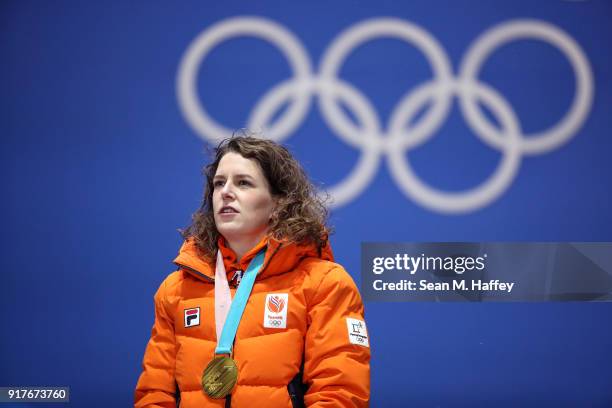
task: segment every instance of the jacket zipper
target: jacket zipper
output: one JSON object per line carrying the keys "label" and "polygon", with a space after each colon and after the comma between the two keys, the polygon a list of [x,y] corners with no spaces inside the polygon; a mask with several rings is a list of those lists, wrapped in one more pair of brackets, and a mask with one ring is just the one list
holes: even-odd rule
{"label": "jacket zipper", "polygon": [[195,275],[206,279],[206,280],[210,282],[214,282],[214,278],[212,278],[192,268],[182,264],[178,263],[176,263],[176,265],[185,270]]}
{"label": "jacket zipper", "polygon": [[[269,258],[268,263],[262,266],[261,271],[264,271],[270,263],[272,259],[278,251],[281,248],[282,244],[279,244],[279,245]],[[225,402],[225,408],[231,408],[231,394],[230,394],[226,397]],[[234,344],[232,344],[232,350],[234,345]],[[234,339],[234,343],[235,343],[235,337]]]}

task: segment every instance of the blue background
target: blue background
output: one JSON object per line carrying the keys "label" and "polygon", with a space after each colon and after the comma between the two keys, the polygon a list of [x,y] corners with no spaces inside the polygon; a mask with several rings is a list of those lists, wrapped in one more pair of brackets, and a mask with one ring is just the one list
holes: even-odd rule
{"label": "blue background", "polygon": [[[177,229],[186,226],[201,200],[205,143],[183,118],[176,97],[176,72],[187,46],[204,29],[227,18],[248,14],[270,18],[291,30],[305,46],[315,67],[325,49],[341,31],[371,16],[394,16],[420,25],[441,42],[455,70],[474,38],[496,23],[523,17],[545,20],[564,30],[580,44],[591,64],[596,92],[588,118],[570,142],[545,155],[525,157],[513,183],[497,200],[479,210],[461,215],[443,215],[418,205],[400,193],[383,160],[370,186],[352,202],[333,211],[332,222],[337,231],[332,240],[336,257],[358,282],[361,241],[612,241],[611,191],[612,64],[612,3],[603,1],[433,1],[389,1],[129,2],[3,2],[0,8],[0,113],[2,200],[0,312],[0,385],[69,385],[73,407],[129,406],[153,320],[153,293],[168,273],[181,242]],[[372,407],[547,406],[612,406],[611,303],[472,304],[388,303],[366,303],[366,315],[372,350]],[[573,99],[574,77],[568,61],[555,47],[527,39],[498,48],[485,63],[479,78],[503,94],[515,110],[525,133],[545,129],[561,118]],[[265,92],[291,74],[283,56],[267,42],[247,37],[229,40],[210,54],[198,74],[200,100],[216,120],[231,128],[243,127],[253,106]],[[383,124],[404,92],[431,78],[431,69],[416,48],[391,38],[368,42],[351,53],[339,74],[369,97]],[[461,191],[481,183],[495,167],[501,155],[473,136],[456,104],[435,138],[409,154],[419,177],[440,189]],[[316,182],[332,185],[343,179],[361,154],[332,133],[316,106],[286,142]]]}

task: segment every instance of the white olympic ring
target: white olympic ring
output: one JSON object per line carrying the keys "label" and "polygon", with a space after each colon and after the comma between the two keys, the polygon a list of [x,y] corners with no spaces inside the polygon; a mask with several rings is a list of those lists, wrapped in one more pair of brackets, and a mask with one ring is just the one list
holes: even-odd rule
{"label": "white olympic ring", "polygon": [[[334,207],[342,206],[360,195],[376,174],[382,155],[387,155],[390,173],[402,192],[426,208],[445,213],[463,213],[477,210],[494,201],[509,187],[518,171],[522,156],[542,154],[559,147],[571,139],[586,120],[591,108],[594,90],[592,70],[585,54],[573,38],[557,27],[544,21],[521,19],[498,24],[480,35],[469,48],[461,62],[458,75],[454,76],[451,64],[443,48],[433,36],[414,23],[394,18],[374,18],[359,23],[339,34],[322,56],[318,76],[314,74],[307,52],[301,43],[288,29],[270,20],[257,17],[235,17],[215,24],[198,35],[187,49],[181,61],[177,78],[177,95],[180,107],[187,121],[204,140],[215,143],[232,135],[232,131],[210,117],[199,101],[196,84],[199,67],[209,52],[221,42],[237,36],[254,36],[268,41],[277,47],[287,59],[293,72],[293,77],[276,85],[263,95],[250,114],[247,127],[262,129],[266,136],[281,143],[297,129],[308,113],[312,100],[316,96],[321,113],[333,132],[349,145],[362,151],[360,159],[345,179],[330,189]],[[548,129],[532,134],[524,134],[513,109],[501,94],[476,78],[484,61],[495,48],[516,39],[534,39],[547,42],[559,49],[569,61],[576,79],[576,91],[569,110],[564,117]],[[442,191],[425,184],[412,170],[405,153],[429,140],[441,126],[451,109],[453,98],[458,98],[460,109],[470,129],[487,145],[502,152],[503,157],[493,174],[478,186],[459,192]],[[344,61],[351,52],[362,44],[378,37],[392,37],[408,42],[420,50],[432,67],[433,78],[405,94],[392,112],[385,130],[371,103],[356,87],[337,76]],[[485,104],[500,123],[500,129],[489,122],[478,106],[478,102]],[[360,126],[355,126],[339,106],[339,100],[353,112]],[[289,107],[274,124],[269,123],[280,108],[287,102]],[[427,104],[432,105],[419,121],[413,124],[412,119]]]}

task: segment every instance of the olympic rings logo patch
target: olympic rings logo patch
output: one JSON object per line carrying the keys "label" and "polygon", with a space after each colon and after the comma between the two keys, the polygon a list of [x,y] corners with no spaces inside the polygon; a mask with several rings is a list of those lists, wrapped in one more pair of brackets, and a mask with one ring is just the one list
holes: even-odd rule
{"label": "olympic rings logo patch", "polygon": [[[250,113],[248,128],[262,129],[267,137],[280,142],[286,139],[299,127],[309,111],[314,96],[326,123],[337,136],[350,146],[361,151],[361,157],[346,178],[329,189],[335,208],[346,204],[362,194],[375,176],[382,158],[386,156],[390,173],[399,189],[409,198],[430,210],[452,214],[471,212],[488,205],[506,191],[516,176],[523,156],[544,154],[558,148],[573,137],[587,118],[592,106],[594,89],[592,69],[585,53],[573,38],[556,26],[542,20],[522,19],[503,22],[487,30],[475,39],[465,54],[455,76],[448,57],[442,46],[429,32],[409,21],[393,18],[376,18],[363,21],[350,27],[338,35],[324,53],[318,71],[314,70],[305,47],[290,30],[271,20],[255,17],[235,17],[217,23],[201,32],[188,47],[180,63],[177,79],[177,96],[182,113],[195,132],[205,140],[214,143],[231,136],[232,132],[214,120],[200,103],[197,93],[196,80],[201,63],[214,48],[227,39],[240,36],[251,36],[265,40],[278,47],[290,65],[293,77],[276,85],[262,96]],[[531,134],[525,134],[512,107],[498,91],[477,78],[484,62],[495,49],[509,42],[522,39],[533,39],[546,42],[557,48],[568,60],[574,73],[576,86],[573,100],[566,114],[548,129]],[[503,157],[493,174],[479,185],[464,191],[454,192],[438,190],[419,179],[404,154],[428,141],[442,125],[449,113],[454,98],[458,99],[461,112],[471,130],[483,143],[499,151]],[[337,77],[343,62],[354,49],[366,42],[381,37],[390,37],[406,41],[421,51],[432,68],[433,78],[406,93],[395,107],[387,123],[383,124],[368,98],[351,84]],[[485,105],[500,123],[501,131],[477,108],[479,103]],[[361,126],[356,126],[341,109],[339,101],[351,110]],[[273,124],[269,123],[278,109],[288,103],[288,108]],[[413,118],[428,104],[428,111],[414,124]]]}
{"label": "olympic rings logo patch", "polygon": [[289,297],[288,293],[279,293],[277,294],[267,294],[264,306],[264,318],[263,325],[267,328],[287,328],[287,312]]}

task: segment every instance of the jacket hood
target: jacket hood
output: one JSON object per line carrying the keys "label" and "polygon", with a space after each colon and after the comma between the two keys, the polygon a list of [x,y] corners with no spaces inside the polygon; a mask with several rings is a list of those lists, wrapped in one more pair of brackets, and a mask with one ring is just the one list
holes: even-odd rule
{"label": "jacket hood", "polygon": [[[319,250],[315,244],[298,244],[281,241],[276,240],[272,238],[268,238],[266,251],[263,266],[258,275],[257,280],[291,271],[305,258],[316,258],[324,260],[333,261],[333,255],[330,243],[328,239],[323,247]],[[202,256],[196,245],[195,240],[191,238],[184,242],[179,251],[178,256],[174,259],[174,263],[180,268],[203,280],[210,282],[214,281],[215,273],[215,267],[214,260],[211,262]],[[248,253],[243,260],[250,261]],[[251,260],[255,255],[255,253],[250,254]]]}

